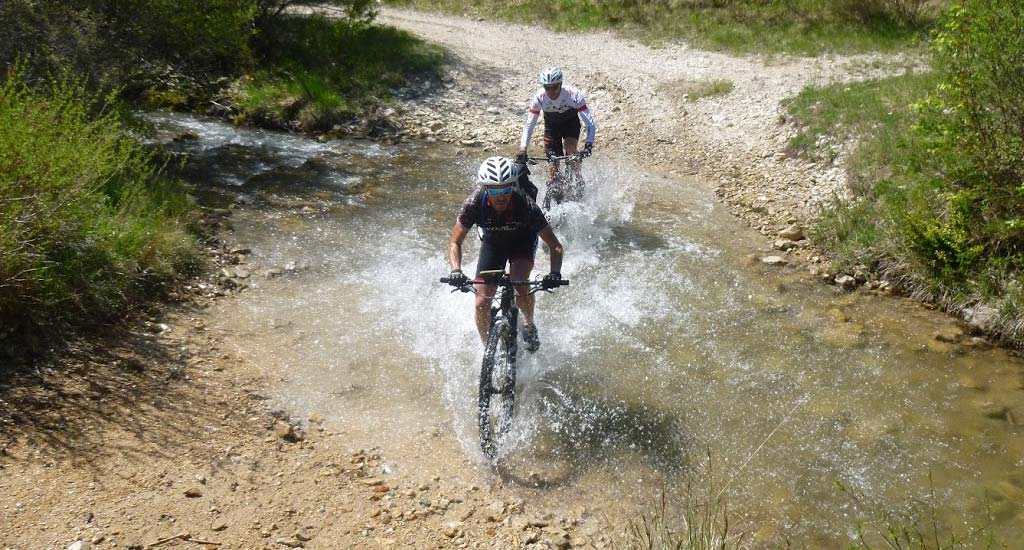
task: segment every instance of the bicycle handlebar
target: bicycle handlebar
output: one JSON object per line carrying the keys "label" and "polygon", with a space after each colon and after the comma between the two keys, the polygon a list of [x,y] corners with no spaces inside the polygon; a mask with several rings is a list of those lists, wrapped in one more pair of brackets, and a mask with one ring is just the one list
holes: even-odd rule
{"label": "bicycle handlebar", "polygon": [[536,164],[543,161],[543,162],[578,159],[581,160],[586,157],[583,156],[582,153],[577,153],[568,155],[546,157],[527,157],[532,164]]}
{"label": "bicycle handlebar", "polygon": [[[551,289],[545,289],[543,286],[543,280],[538,280],[528,281],[495,281],[494,286],[506,286],[527,285],[531,288],[529,294],[533,294],[542,290],[550,292]],[[483,281],[471,280],[464,285],[455,288],[452,292],[459,290],[476,294],[475,284],[489,284]],[[565,279],[561,279],[556,283],[555,287],[565,286],[569,286],[569,280]],[[440,283],[449,284],[450,277],[440,277]]]}
{"label": "bicycle handlebar", "polygon": [[[512,286],[517,285],[524,285],[539,286],[543,284],[543,280],[527,280],[525,281],[508,281],[507,283],[497,282],[493,283],[495,286],[508,285]],[[468,286],[476,284],[489,284],[484,281],[471,280],[462,286]],[[568,286],[570,281],[566,279],[562,279],[558,281],[556,286]],[[448,277],[441,277],[438,281],[448,285],[450,278]]]}

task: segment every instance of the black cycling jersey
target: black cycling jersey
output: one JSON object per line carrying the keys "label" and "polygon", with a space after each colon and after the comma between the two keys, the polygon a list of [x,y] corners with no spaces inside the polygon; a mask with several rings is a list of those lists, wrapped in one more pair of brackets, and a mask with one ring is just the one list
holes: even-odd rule
{"label": "black cycling jersey", "polygon": [[497,211],[489,204],[485,190],[481,189],[471,194],[465,201],[458,216],[458,222],[464,227],[468,229],[475,225],[479,225],[482,231],[482,238],[485,243],[505,245],[515,243],[535,241],[538,234],[549,226],[543,211],[521,191],[513,192],[509,207],[503,211]]}

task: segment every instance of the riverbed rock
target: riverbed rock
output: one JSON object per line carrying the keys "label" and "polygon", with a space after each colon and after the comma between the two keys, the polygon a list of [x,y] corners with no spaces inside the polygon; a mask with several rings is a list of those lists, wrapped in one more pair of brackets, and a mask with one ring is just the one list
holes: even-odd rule
{"label": "riverbed rock", "polygon": [[89,542],[83,541],[82,539],[71,544],[67,548],[67,550],[89,550],[90,546]]}
{"label": "riverbed rock", "polygon": [[789,240],[794,241],[799,241],[805,239],[805,236],[803,232],[802,228],[797,225],[790,225],[778,233],[780,238]]}
{"label": "riverbed rock", "polygon": [[787,239],[776,239],[773,244],[773,248],[783,251],[787,251],[793,249],[798,245],[794,241]]}
{"label": "riverbed rock", "polygon": [[999,319],[999,315],[998,310],[989,306],[981,305],[978,305],[964,310],[963,315],[971,330],[978,332],[986,332],[991,331],[997,326]]}
{"label": "riverbed rock", "polygon": [[933,338],[941,342],[954,343],[960,342],[964,336],[963,330],[958,327],[946,327],[948,328],[940,329],[933,334]]}
{"label": "riverbed rock", "polygon": [[762,263],[771,266],[780,267],[788,265],[788,261],[784,258],[780,256],[773,256],[775,255],[763,257],[761,260]]}
{"label": "riverbed rock", "polygon": [[849,275],[840,275],[836,276],[834,280],[835,284],[844,290],[853,290],[857,285],[856,279]]}

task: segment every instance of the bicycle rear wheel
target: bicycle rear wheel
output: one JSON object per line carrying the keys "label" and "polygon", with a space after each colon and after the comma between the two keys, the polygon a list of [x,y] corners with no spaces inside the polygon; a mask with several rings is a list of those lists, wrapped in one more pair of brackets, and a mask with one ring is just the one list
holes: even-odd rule
{"label": "bicycle rear wheel", "polygon": [[485,455],[491,459],[495,457],[499,441],[510,429],[514,408],[515,372],[517,348],[515,320],[499,319],[492,326],[489,333],[481,368],[478,407],[478,417],[481,447]]}

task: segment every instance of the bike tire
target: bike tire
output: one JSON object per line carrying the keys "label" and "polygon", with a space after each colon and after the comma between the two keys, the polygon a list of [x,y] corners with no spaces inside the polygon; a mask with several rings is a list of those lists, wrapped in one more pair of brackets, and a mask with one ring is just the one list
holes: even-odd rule
{"label": "bike tire", "polygon": [[510,431],[514,409],[517,345],[515,320],[499,319],[494,322],[489,333],[481,368],[478,407],[478,419],[481,449],[489,459],[495,459],[500,439]]}

